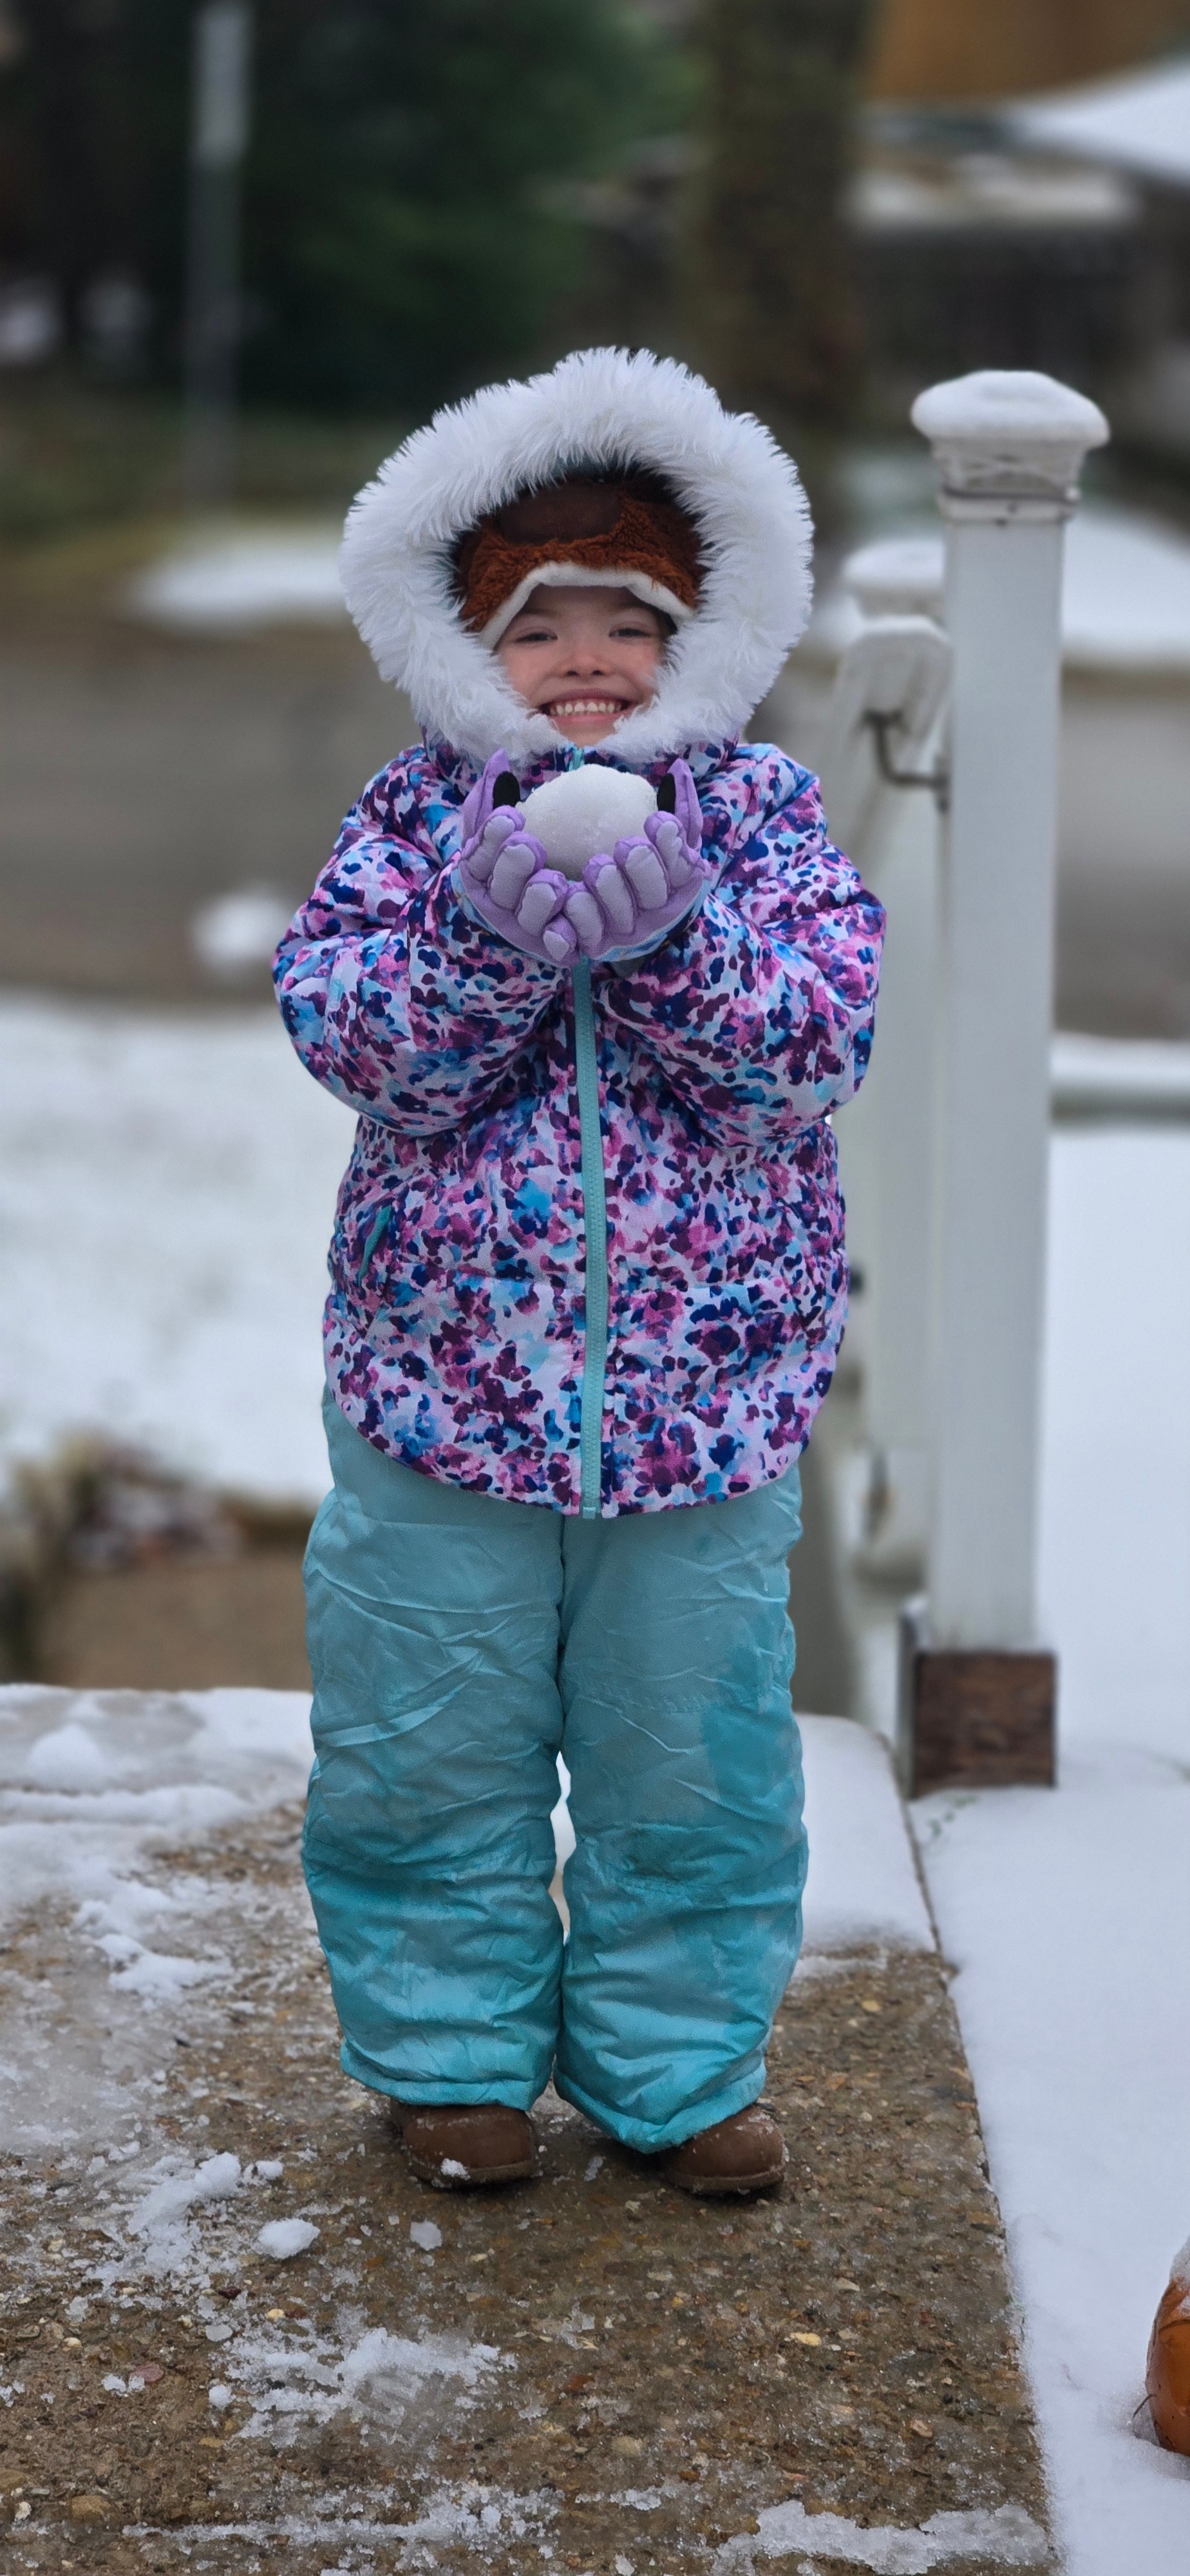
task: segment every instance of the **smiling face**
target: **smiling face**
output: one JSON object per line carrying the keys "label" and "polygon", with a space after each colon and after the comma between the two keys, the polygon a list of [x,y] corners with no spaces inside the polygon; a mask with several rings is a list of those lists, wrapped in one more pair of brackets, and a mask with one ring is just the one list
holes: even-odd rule
{"label": "smiling face", "polygon": [[627,589],[542,584],[507,628],[495,648],[498,660],[525,704],[548,714],[560,733],[581,747],[602,742],[620,717],[652,700],[667,639],[667,623],[656,610],[637,601]]}

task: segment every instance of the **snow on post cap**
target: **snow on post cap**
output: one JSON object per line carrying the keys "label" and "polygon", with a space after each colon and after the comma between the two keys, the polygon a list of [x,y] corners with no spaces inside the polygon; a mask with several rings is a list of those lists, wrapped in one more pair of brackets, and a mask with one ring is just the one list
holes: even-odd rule
{"label": "snow on post cap", "polygon": [[1107,441],[1110,427],[1097,405],[1060,381],[1035,371],[981,370],[927,389],[912,405],[911,421],[934,449],[942,473],[943,505],[958,503],[983,515],[990,505],[1015,505],[1045,515],[1066,514],[1076,501],[1079,469],[1086,451]]}
{"label": "snow on post cap", "polygon": [[937,615],[941,609],[944,585],[944,553],[941,535],[879,539],[851,553],[842,567],[842,581],[867,616],[919,614]]}

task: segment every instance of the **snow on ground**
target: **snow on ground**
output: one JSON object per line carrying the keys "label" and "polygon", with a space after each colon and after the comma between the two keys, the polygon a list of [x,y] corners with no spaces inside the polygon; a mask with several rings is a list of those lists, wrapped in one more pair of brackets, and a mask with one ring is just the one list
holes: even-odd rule
{"label": "snow on ground", "polygon": [[934,1940],[885,1746],[879,1738],[845,1719],[801,1718],[810,1860],[805,1906],[805,1944],[808,1952],[851,1952],[869,1943],[896,1948],[933,1948]]}
{"label": "snow on ground", "polygon": [[1190,1125],[1158,1124],[1145,1128],[1115,1123],[1057,1128],[1051,1153],[1050,1260],[1044,1406],[1040,1577],[1044,1625],[1060,1654],[1060,1731],[1064,1745],[1123,1741],[1173,1752],[1190,1764],[1190,1206]]}
{"label": "snow on ground", "polygon": [[1190,2226],[1190,1758],[1132,1746],[1066,1750],[1060,1790],[935,1796],[919,1805],[918,1830],[944,1952],[959,1970],[954,1992],[1025,2319],[1027,2358],[1070,2576],[1117,2576],[1130,2567],[1150,2576],[1182,2576],[1190,2561],[1190,2465],[1134,2435],[1131,2418],[1143,2401],[1147,2335],[1175,2253]]}
{"label": "snow on ground", "polygon": [[155,1016],[5,995],[0,1009],[0,1459],[40,1454],[88,1430],[149,1447],[168,1463],[240,1491],[317,1502],[329,1483],[320,1418],[320,1318],[335,1194],[352,1145],[352,1115],[306,1075],[269,1007],[229,1015]]}
{"label": "snow on ground", "polygon": [[[1190,541],[1179,527],[1152,514],[1110,504],[1084,503],[1067,527],[1063,564],[1062,621],[1063,658],[1068,669],[1174,676],[1190,671]],[[872,579],[879,558],[886,583],[898,565],[920,599],[934,593],[932,604],[941,612],[945,546],[935,513],[909,516],[892,536],[876,540],[853,560]],[[855,598],[841,579],[823,590],[810,631],[815,649],[827,657],[842,650],[859,632],[864,619]]]}
{"label": "snow on ground", "polygon": [[1041,1545],[1044,1618],[1060,1654],[1060,1789],[929,1798],[917,1810],[917,1830],[943,1949],[959,1970],[954,1992],[1025,2315],[1027,2354],[1071,2576],[1182,2576],[1190,2561],[1190,2467],[1133,2434],[1153,2313],[1190,2218],[1190,1419],[1190,1127],[1113,1124],[1058,1127],[1053,1138]]}
{"label": "snow on ground", "polygon": [[183,544],[161,557],[129,584],[122,599],[126,612],[145,622],[179,633],[231,635],[277,624],[343,622],[347,617],[337,565],[341,528],[338,522],[256,529],[232,523],[223,530]]}
{"label": "snow on ground", "polygon": [[164,1994],[179,1963],[149,1948],[142,1935],[161,1912],[162,1900],[137,1901],[137,1865],[146,1854],[252,1820],[280,1802],[303,1797],[312,1758],[307,1694],[253,1689],[217,1689],[193,1694],[89,1693],[17,1684],[0,1690],[0,1923],[46,1897],[67,1895],[81,1904],[85,1922],[112,1961],[112,1973],[124,1988]]}

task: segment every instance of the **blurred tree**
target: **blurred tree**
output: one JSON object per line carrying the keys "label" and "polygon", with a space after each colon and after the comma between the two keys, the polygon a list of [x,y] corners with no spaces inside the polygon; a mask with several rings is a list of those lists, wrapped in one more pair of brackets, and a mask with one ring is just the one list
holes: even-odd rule
{"label": "blurred tree", "polygon": [[703,109],[704,154],[695,190],[688,264],[692,322],[710,371],[726,397],[755,409],[782,438],[829,433],[844,421],[856,390],[861,341],[859,312],[840,204],[849,168],[854,91],[868,24],[870,0],[702,0],[699,39],[704,60]]}
{"label": "blurred tree", "polygon": [[[559,182],[603,172],[633,139],[667,122],[667,41],[650,18],[613,0],[257,0],[253,54],[253,134],[244,178],[245,388],[274,399],[421,409],[497,369],[531,360],[548,338],[550,314],[583,265],[585,233]],[[37,267],[57,281],[72,338],[94,279],[119,271],[137,278],[154,303],[153,366],[168,376],[178,371],[184,274],[186,155],[192,10],[187,0],[9,0],[17,41],[0,65],[0,148],[27,175],[17,200],[9,191],[0,256]]]}

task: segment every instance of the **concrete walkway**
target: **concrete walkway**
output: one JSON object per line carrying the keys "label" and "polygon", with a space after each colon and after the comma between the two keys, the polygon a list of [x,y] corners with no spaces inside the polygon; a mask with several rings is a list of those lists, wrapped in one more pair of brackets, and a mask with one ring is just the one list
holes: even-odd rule
{"label": "concrete walkway", "polygon": [[541,2105],[542,2181],[500,2194],[442,2196],[412,2180],[377,2102],[339,2075],[333,2014],[296,1859],[305,1703],[266,1692],[171,1699],[16,1690],[0,1695],[4,1884],[25,1899],[4,1949],[7,2275],[0,2368],[0,2487],[13,2569],[291,2571],[293,2576],[393,2569],[655,2571],[781,2565],[804,2571],[1051,2568],[1041,2476],[970,2082],[881,1746],[843,1721],[807,1721],[811,1821],[817,1858],[805,1957],[780,2020],[769,2072],[791,2151],[782,2195],[728,2208],[688,2203],[549,2094]]}

